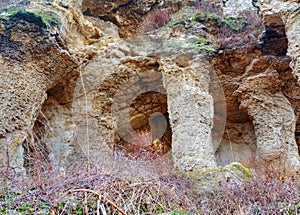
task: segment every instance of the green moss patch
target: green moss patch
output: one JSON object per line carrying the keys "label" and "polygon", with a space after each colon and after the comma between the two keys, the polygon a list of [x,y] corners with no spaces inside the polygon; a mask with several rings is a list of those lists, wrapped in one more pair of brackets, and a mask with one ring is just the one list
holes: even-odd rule
{"label": "green moss patch", "polygon": [[24,20],[28,22],[33,23],[37,25],[42,28],[52,27],[56,27],[60,28],[61,26],[61,21],[58,15],[55,13],[49,11],[41,12],[33,12],[22,9],[11,8],[4,10],[0,10],[0,19],[5,20],[10,20],[14,21],[19,20]]}
{"label": "green moss patch", "polygon": [[238,32],[245,29],[249,24],[247,17],[243,16],[240,16],[236,17],[231,17],[225,18],[222,20],[222,24],[223,23],[228,27],[233,30],[233,31]]}
{"label": "green moss patch", "polygon": [[212,55],[216,54],[216,49],[212,46],[212,42],[210,40],[203,38],[192,38],[187,45],[186,48],[191,49],[195,49],[203,53],[204,53],[209,56],[214,56]]}
{"label": "green moss patch", "polygon": [[193,177],[192,178],[196,179],[196,177],[199,181],[199,179],[203,180],[207,179],[216,178],[222,177],[224,176],[223,173],[229,172],[236,176],[240,179],[246,179],[252,176],[253,174],[253,170],[250,169],[245,167],[240,163],[236,162],[234,162],[230,164],[223,167],[221,167],[214,169],[209,170],[201,171],[190,172],[189,175]]}
{"label": "green moss patch", "polygon": [[253,170],[245,167],[241,164],[237,162],[234,162],[230,164],[223,167],[219,167],[215,169],[212,169],[200,171],[196,171],[185,173],[184,174],[191,183],[195,193],[200,194],[204,192],[211,192],[217,189],[220,184],[241,184],[252,178],[254,174]]}
{"label": "green moss patch", "polygon": [[188,14],[184,16],[184,19],[169,22],[169,26],[171,27],[178,24],[182,24],[186,22],[198,22],[204,25],[209,28],[217,30],[219,28],[223,26],[225,26],[231,30],[235,32],[239,32],[244,30],[249,24],[248,18],[244,16],[232,17],[228,17],[223,19],[219,16],[215,14],[203,13],[200,13],[196,14]]}

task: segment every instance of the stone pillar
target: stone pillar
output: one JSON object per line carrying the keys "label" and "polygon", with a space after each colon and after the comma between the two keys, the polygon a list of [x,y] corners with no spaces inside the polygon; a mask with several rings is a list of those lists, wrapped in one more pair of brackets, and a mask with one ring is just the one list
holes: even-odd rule
{"label": "stone pillar", "polygon": [[273,163],[277,163],[281,165],[286,165],[293,168],[300,166],[299,157],[295,137],[295,129],[296,117],[292,106],[289,101],[282,92],[281,89],[283,83],[279,79],[279,74],[274,70],[268,68],[265,72],[252,75],[244,79],[242,84],[236,92],[239,97],[240,102],[240,109],[244,110],[250,117],[253,121],[257,143],[257,155],[267,161]]}
{"label": "stone pillar", "polygon": [[161,69],[163,77],[164,86],[167,92],[168,100],[168,109],[172,131],[172,153],[175,166],[179,171],[187,171],[198,170],[204,168],[216,168],[216,163],[211,135],[213,124],[214,107],[213,106],[213,99],[209,92],[209,63],[203,59],[192,59],[187,56],[180,55],[173,60],[161,60]]}

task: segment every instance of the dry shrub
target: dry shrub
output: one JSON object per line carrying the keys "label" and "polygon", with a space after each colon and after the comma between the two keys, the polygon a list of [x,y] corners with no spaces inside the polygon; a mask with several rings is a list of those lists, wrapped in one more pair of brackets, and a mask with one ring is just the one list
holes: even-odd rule
{"label": "dry shrub", "polygon": [[153,137],[152,132],[145,130],[138,130],[138,131],[131,133],[130,138],[131,136],[131,143],[134,145],[141,147],[146,147],[153,144]]}
{"label": "dry shrub", "polygon": [[[54,214],[119,214],[115,206],[123,211],[127,214],[158,214],[166,212],[179,211],[185,211],[193,214],[197,213],[195,198],[186,183],[165,164],[161,163],[161,169],[166,169],[154,177],[141,178],[138,172],[140,168],[137,160],[128,171],[123,169],[131,167],[121,166],[113,172],[109,169],[100,172],[98,168],[90,167],[89,171],[85,171],[83,165],[78,169],[71,172],[58,172],[48,171],[48,174],[43,174],[40,178],[44,183],[42,187],[36,185],[36,177],[24,177],[23,180],[11,180],[9,185],[3,187],[0,191],[1,204],[0,209],[0,213],[8,213],[13,211],[26,214],[49,214],[50,210]],[[96,196],[88,192],[73,192],[79,189],[87,189],[105,197],[99,200]],[[124,172],[131,171],[130,177]]]}
{"label": "dry shrub", "polygon": [[211,0],[199,0],[196,6],[197,10],[197,13],[211,14],[215,14],[221,16],[219,17],[223,17],[222,9],[217,5],[216,5],[215,1]]}
{"label": "dry shrub", "polygon": [[229,186],[225,183],[220,183],[217,192],[203,194],[200,198],[203,213],[216,214],[274,214],[300,214],[300,178],[299,171],[289,172],[283,169],[272,167],[264,161],[257,161],[252,164],[255,169],[255,174],[241,185],[232,184]]}
{"label": "dry shrub", "polygon": [[165,153],[164,148],[165,143],[157,139],[155,139],[154,141],[152,132],[145,130],[138,130],[138,131],[131,133],[130,136],[131,141],[127,146],[126,148],[128,157],[135,160],[141,160],[139,161],[146,160],[152,160],[157,158]]}
{"label": "dry shrub", "polygon": [[[0,191],[0,214],[48,214],[52,211],[51,215],[62,214],[117,214],[117,209],[107,199],[127,214],[158,214],[177,211],[193,214],[300,214],[300,176],[299,172],[289,172],[284,169],[272,167],[267,163],[261,160],[249,160],[250,167],[255,169],[256,173],[241,185],[232,183],[223,182],[217,185],[217,189],[213,192],[195,193],[195,189],[186,180],[173,170],[173,166],[166,162],[158,156],[155,160],[158,164],[153,170],[145,169],[144,161],[123,162],[125,158],[120,158],[106,161],[101,157],[100,163],[102,167],[89,165],[85,166],[78,163],[78,168],[69,171],[47,168],[47,163],[41,154],[48,154],[41,148],[31,155],[33,172],[26,176],[9,174],[8,180],[0,181],[2,185]],[[135,132],[132,139],[138,149],[143,148],[154,142],[151,133],[146,131]],[[71,192],[79,189],[87,189],[105,197],[105,199],[100,199],[96,196],[86,192]],[[37,141],[42,141],[36,136],[31,137],[31,147],[41,147]],[[148,171],[147,175],[141,171]]]}
{"label": "dry shrub", "polygon": [[144,18],[143,22],[142,22],[138,31],[138,33],[142,35],[143,34],[153,30],[157,29],[162,26],[167,24],[171,19],[171,15],[172,11],[170,8],[165,8],[167,9],[159,9],[148,13]]}
{"label": "dry shrub", "polygon": [[[194,204],[190,199],[186,192],[187,189],[182,186],[176,177],[169,176],[158,180],[134,181],[112,177],[109,177],[105,180],[99,181],[93,184],[93,189],[105,196],[109,199],[113,200],[114,204],[116,205],[128,214],[157,214],[183,208],[190,208],[189,212],[195,210]],[[84,201],[76,194],[75,197],[69,198],[64,201],[56,211],[60,214],[67,214],[71,211],[66,210],[65,205],[69,205],[73,204],[78,205]],[[106,210],[108,214],[113,214],[117,211],[106,202],[104,202]],[[95,201],[92,198],[88,208],[91,212],[96,210]]]}
{"label": "dry shrub", "polygon": [[249,24],[246,28],[242,28],[239,30],[237,32],[225,25],[223,25],[219,28],[215,38],[217,44],[217,48],[221,49],[238,47],[241,46],[249,46],[249,45],[257,43],[258,38],[261,33],[262,33],[263,25],[261,17],[258,15],[256,11],[247,11],[242,14],[239,15],[247,18]]}
{"label": "dry shrub", "polygon": [[[131,166],[125,166],[118,162],[118,166],[112,171],[106,164],[101,172],[99,168],[91,167],[86,172],[84,166],[69,172],[59,171],[53,171],[44,172],[39,176],[42,186],[37,183],[36,176],[13,179],[0,189],[0,213],[9,214],[8,210],[28,214],[48,214],[52,209],[52,214],[97,214],[97,210],[101,214],[117,214],[117,210],[107,199],[127,214],[159,214],[169,212],[179,211],[191,214],[300,214],[300,177],[299,172],[291,172],[270,167],[267,163],[258,160],[253,167],[257,170],[255,174],[242,184],[227,183],[226,181],[219,183],[216,190],[202,193],[195,193],[195,188],[190,186],[184,178],[172,170],[172,166],[161,161],[158,172],[155,177],[140,177],[139,172],[142,168],[139,161],[133,161]],[[99,200],[96,196],[88,192],[72,192],[79,189],[87,189],[105,197]]]}

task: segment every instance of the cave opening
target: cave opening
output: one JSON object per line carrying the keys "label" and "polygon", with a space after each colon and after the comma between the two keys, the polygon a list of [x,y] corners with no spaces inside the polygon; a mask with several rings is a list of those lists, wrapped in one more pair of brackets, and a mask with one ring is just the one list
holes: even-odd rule
{"label": "cave opening", "polygon": [[172,132],[169,120],[169,114],[167,108],[167,95],[160,92],[151,91],[140,94],[136,97],[130,105],[129,112],[129,122],[133,130],[120,134],[115,133],[114,149],[123,154],[130,159],[135,160],[143,160],[141,161],[152,160],[158,158],[169,152],[171,150],[172,142]]}

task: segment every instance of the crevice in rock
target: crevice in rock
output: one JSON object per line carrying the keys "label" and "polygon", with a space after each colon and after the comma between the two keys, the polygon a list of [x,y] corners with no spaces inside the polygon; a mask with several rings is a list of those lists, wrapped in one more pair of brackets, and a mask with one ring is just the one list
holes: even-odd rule
{"label": "crevice in rock", "polygon": [[274,26],[269,25],[265,26],[265,29],[263,33],[260,38],[260,40],[261,44],[257,47],[263,51],[261,52],[265,55],[284,56],[287,54],[288,45],[288,41],[287,36],[285,31],[285,27],[282,23],[282,25],[278,25]]}
{"label": "crevice in rock", "polygon": [[44,171],[51,169],[51,166],[49,158],[49,150],[46,143],[45,138],[45,134],[47,127],[43,121],[44,120],[37,119],[34,125],[32,130],[29,133],[27,137],[22,144],[24,151],[23,157],[24,159],[24,167],[29,175],[37,175]]}
{"label": "crevice in rock", "polygon": [[29,132],[28,136],[22,144],[24,151],[24,167],[29,175],[42,173],[41,172],[55,168],[67,167],[71,164],[72,159],[78,160],[78,156],[73,158],[72,157],[76,150],[80,148],[73,140],[75,129],[72,118],[71,109],[76,81],[78,75],[78,71],[74,70],[67,75],[66,78],[47,91],[47,98],[42,105],[41,109],[32,129]]}
{"label": "crevice in rock", "polygon": [[120,135],[116,134],[115,139],[115,148],[124,152],[130,159],[145,160],[149,160],[157,158],[165,154],[170,151],[172,142],[172,133],[169,120],[169,114],[167,111],[167,95],[157,92],[148,92],[138,95],[130,105],[130,112],[129,116],[131,125],[135,132],[129,132],[125,139],[130,141],[126,141],[120,137]]}
{"label": "crevice in rock", "polygon": [[255,135],[253,122],[249,119],[248,121],[240,122],[233,122],[227,119],[226,125],[222,139],[220,145],[216,151],[216,157],[218,165],[222,166],[236,161],[246,164],[250,161],[255,157],[256,149],[256,135]]}

